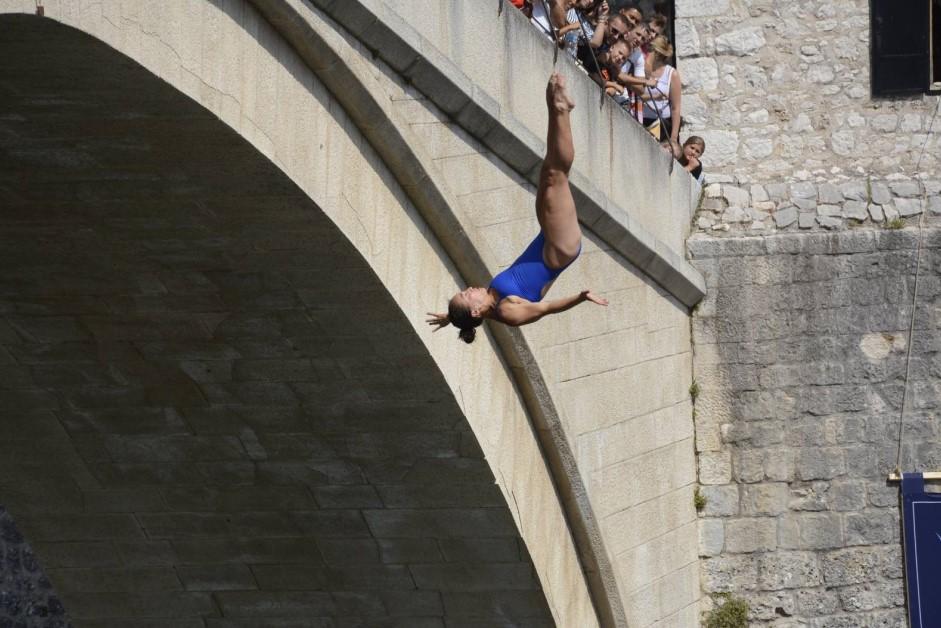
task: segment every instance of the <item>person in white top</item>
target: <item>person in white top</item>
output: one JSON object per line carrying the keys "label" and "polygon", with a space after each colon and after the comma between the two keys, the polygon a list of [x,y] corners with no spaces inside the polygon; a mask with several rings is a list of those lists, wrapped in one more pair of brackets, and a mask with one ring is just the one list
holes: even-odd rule
{"label": "person in white top", "polygon": [[656,86],[648,88],[640,96],[644,103],[644,112],[643,116],[645,125],[650,125],[659,120],[660,124],[659,139],[669,138],[674,141],[678,141],[681,113],[681,80],[678,71],[668,63],[673,54],[673,46],[661,35],[652,41],[646,63],[647,76],[656,80]]}

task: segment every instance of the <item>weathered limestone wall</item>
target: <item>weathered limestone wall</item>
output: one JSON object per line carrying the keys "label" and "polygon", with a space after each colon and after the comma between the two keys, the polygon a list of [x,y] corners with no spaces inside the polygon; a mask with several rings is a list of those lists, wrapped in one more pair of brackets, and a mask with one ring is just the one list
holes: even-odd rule
{"label": "weathered limestone wall", "polygon": [[678,64],[684,83],[683,111],[689,125],[685,134],[703,135],[708,145],[704,161],[709,187],[696,223],[699,229],[716,235],[770,233],[775,231],[835,229],[862,224],[877,225],[899,218],[913,220],[926,210],[936,217],[941,211],[941,116],[933,117],[940,99],[937,95],[874,100],[870,95],[870,24],[868,0],[787,0],[676,0],[676,43]]}
{"label": "weathered limestone wall", "polygon": [[[722,239],[695,236],[689,242],[692,261],[706,276],[709,292],[693,319],[694,371],[700,392],[695,404],[699,478],[707,503],[700,516],[700,554],[703,558],[703,585],[706,592],[732,591],[751,603],[753,625],[850,626],[900,626],[905,623],[897,487],[886,484],[887,474],[895,469],[899,416],[910,320],[917,230],[858,230],[827,234],[785,234],[769,237]],[[941,234],[933,228],[925,236],[901,463],[903,470],[937,468],[941,463],[941,434],[936,416],[941,400],[937,380],[941,354],[941,325],[936,314],[941,300],[941,282],[937,270],[941,255]]]}

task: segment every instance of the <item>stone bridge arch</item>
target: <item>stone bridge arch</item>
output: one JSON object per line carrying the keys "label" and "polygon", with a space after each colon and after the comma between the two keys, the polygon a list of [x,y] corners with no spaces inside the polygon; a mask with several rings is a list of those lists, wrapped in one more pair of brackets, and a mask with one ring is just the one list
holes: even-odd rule
{"label": "stone bridge arch", "polygon": [[[98,38],[135,61],[215,115],[283,173],[336,225],[381,281],[382,289],[369,291],[370,299],[390,305],[375,293],[385,293],[409,316],[392,327],[410,340],[383,339],[363,332],[384,361],[399,353],[436,370],[450,400],[432,399],[460,410],[476,439],[459,429],[458,459],[484,456],[531,556],[550,616],[558,626],[605,624],[647,625],[662,619],[688,626],[688,618],[696,616],[695,526],[691,509],[692,467],[691,422],[685,393],[689,380],[688,328],[683,304],[695,300],[697,277],[642,227],[622,232],[624,240],[649,243],[651,264],[642,273],[597,233],[626,221],[607,218],[603,211],[593,221],[584,272],[560,289],[571,289],[576,279],[615,294],[613,312],[595,313],[581,320],[580,330],[571,319],[522,335],[498,330],[472,352],[450,338],[445,343],[421,328],[421,314],[463,283],[461,276],[478,281],[505,261],[527,231],[531,231],[531,192],[517,163],[509,167],[499,159],[459,160],[487,152],[460,128],[444,134],[448,114],[417,93],[326,14],[291,2],[45,3],[47,16]],[[86,438],[76,453],[83,461],[131,465],[142,445],[123,440]],[[524,590],[525,603],[491,596],[494,611],[508,621],[543,621],[530,586],[511,583],[502,588]],[[509,233],[502,247],[486,216],[475,222],[462,209],[464,196],[526,209],[509,217],[490,216]],[[205,387],[223,394],[225,373],[210,371],[199,357],[186,358],[184,385],[195,382],[211,407]],[[66,329],[11,328],[10,334],[79,342],[84,325],[66,316],[51,325]],[[241,228],[260,238],[283,261],[303,231],[283,229],[280,245],[243,214]],[[171,531],[174,525],[196,529],[197,538],[232,522],[200,517],[163,517]],[[655,485],[634,476],[646,463],[665,457],[682,462]],[[145,456],[179,456],[184,461],[203,445],[177,445],[158,439]],[[622,394],[598,392],[613,385],[640,396],[638,411],[626,414],[612,407]],[[478,508],[497,509],[478,468],[469,471]],[[430,577],[451,578],[472,606],[475,575],[458,571]],[[325,82],[373,94],[342,107]],[[398,389],[391,373],[368,384],[388,401],[406,392]],[[284,388],[241,383],[225,394],[249,396],[255,387],[264,401]],[[601,351],[614,335],[637,348],[637,355],[623,356]],[[270,444],[227,433],[236,439],[249,457],[269,451]],[[503,181],[493,190],[463,185],[459,169],[469,166],[480,183]],[[643,445],[625,444],[629,429],[658,427]],[[303,37],[320,38],[329,44],[322,56],[305,55]],[[376,151],[377,138],[387,134],[386,150],[407,147],[399,156],[407,165]],[[93,528],[129,525],[127,516],[87,523]],[[169,386],[179,374],[138,367]],[[104,476],[92,472],[78,477],[97,492]],[[656,283],[666,275],[683,286],[672,294]],[[0,9],[32,11],[33,3],[0,2]],[[187,497],[218,505],[226,499],[208,492]],[[56,157],[72,168],[80,153],[65,151]],[[44,528],[27,516],[23,525],[29,537]],[[224,210],[200,207],[201,212],[223,223]],[[650,389],[664,369],[672,372],[662,389]],[[434,528],[451,524],[427,516],[418,523]],[[630,317],[643,318],[645,329],[623,324]],[[666,535],[647,530],[664,522],[669,526]],[[651,551],[673,551],[666,560],[650,556]],[[666,598],[680,584],[679,604]],[[97,351],[121,350],[120,339]],[[531,613],[527,620],[514,617],[512,608]],[[224,174],[245,180],[252,170]],[[296,595],[284,595],[284,605],[295,604]],[[104,494],[95,498],[113,502],[115,495]],[[179,417],[186,426],[199,419]],[[402,447],[387,443],[360,446]],[[159,529],[159,516],[149,519]]]}

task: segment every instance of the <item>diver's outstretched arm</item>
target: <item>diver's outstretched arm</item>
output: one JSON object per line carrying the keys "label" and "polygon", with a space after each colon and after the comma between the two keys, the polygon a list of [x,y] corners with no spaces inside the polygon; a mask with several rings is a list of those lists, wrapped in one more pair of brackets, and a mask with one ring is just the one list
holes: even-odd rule
{"label": "diver's outstretched arm", "polygon": [[578,294],[563,298],[549,301],[542,301],[534,303],[520,298],[509,298],[501,302],[498,307],[498,320],[508,325],[515,326],[525,325],[536,321],[547,315],[563,312],[587,301],[604,306],[608,306],[608,301],[589,290],[585,290]]}

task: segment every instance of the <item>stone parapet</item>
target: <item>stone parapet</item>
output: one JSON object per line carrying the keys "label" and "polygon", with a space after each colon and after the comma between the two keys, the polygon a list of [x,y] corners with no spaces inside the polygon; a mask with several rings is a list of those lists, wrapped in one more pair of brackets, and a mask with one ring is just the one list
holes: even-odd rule
{"label": "stone parapet", "polygon": [[696,231],[719,236],[734,236],[768,234],[785,231],[819,231],[861,226],[896,228],[918,223],[926,212],[929,224],[936,224],[941,213],[941,179],[913,178],[902,175],[891,175],[883,179],[836,179],[832,182],[799,181],[790,183],[736,184],[733,177],[717,177],[726,182],[705,185],[695,220]]}

